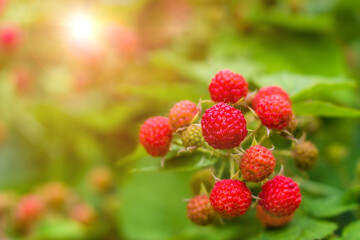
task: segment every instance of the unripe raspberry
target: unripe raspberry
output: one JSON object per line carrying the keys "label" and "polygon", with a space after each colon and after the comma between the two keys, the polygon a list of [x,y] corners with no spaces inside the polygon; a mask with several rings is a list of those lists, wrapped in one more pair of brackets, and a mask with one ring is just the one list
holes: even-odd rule
{"label": "unripe raspberry", "polygon": [[105,192],[109,190],[110,190],[113,185],[114,177],[113,178],[113,173],[108,168],[104,167],[98,167],[93,170],[90,175],[90,179],[92,186],[96,191],[101,192]]}
{"label": "unripe raspberry", "polygon": [[153,117],[148,119],[143,123],[141,127],[139,136],[140,142],[144,147],[146,149],[147,153],[155,157],[167,155],[166,154],[169,150],[171,142],[172,136],[172,129],[168,118],[159,116],[157,117]]}
{"label": "unripe raspberry", "polygon": [[65,204],[66,200],[69,195],[69,190],[63,183],[59,182],[51,182],[53,183],[49,183],[42,187],[40,191],[41,196],[44,200],[46,204],[52,207],[56,208],[61,207]]}
{"label": "unripe raspberry", "polygon": [[207,143],[214,148],[219,149],[231,149],[240,145],[240,144],[247,135],[246,121],[241,111],[232,107],[225,103],[219,103],[207,109],[202,117],[201,124],[204,138]]}
{"label": "unripe raspberry", "polygon": [[258,145],[257,146],[253,146],[247,149],[243,155],[239,167],[242,173],[242,177],[246,180],[253,182],[258,182],[262,181],[272,174],[275,168],[276,162],[274,157],[270,150],[262,146]]}
{"label": "unripe raspberry", "polygon": [[71,208],[70,211],[70,217],[76,221],[85,225],[88,225],[92,223],[95,219],[95,212],[93,208],[87,204],[79,203]]}
{"label": "unripe raspberry", "polygon": [[24,197],[18,204],[15,210],[15,222],[17,226],[21,228],[23,227],[25,228],[30,224],[34,222],[39,219],[42,214],[44,210],[44,204],[42,200],[38,197],[34,195],[31,195]]}
{"label": "unripe raspberry", "polygon": [[175,131],[179,128],[189,125],[196,115],[200,110],[196,104],[190,101],[186,100],[185,101],[181,101],[175,104],[170,110],[169,117],[170,123],[174,131]]}
{"label": "unripe raspberry", "polygon": [[186,128],[182,133],[181,131],[181,139],[184,147],[200,147],[204,142],[202,131],[201,127],[197,125],[190,125],[190,126]]}
{"label": "unripe raspberry", "polygon": [[318,150],[314,144],[309,141],[301,141],[295,145],[294,146],[292,150],[292,156],[294,160],[296,167],[302,170],[307,170],[314,166],[317,160],[318,156]]}
{"label": "unripe raspberry", "polygon": [[271,129],[279,130],[284,130],[289,126],[291,119],[293,115],[291,104],[280,95],[271,95],[260,99],[255,107],[256,112],[263,125]]}
{"label": "unripe raspberry", "polygon": [[221,216],[226,217],[234,217],[242,215],[248,210],[251,205],[252,200],[251,193],[244,182],[236,180],[229,179],[225,179],[220,181],[215,184],[213,188],[210,196],[210,200],[211,204],[216,212],[218,212]]}
{"label": "unripe raspberry", "polygon": [[256,108],[255,107],[259,101],[261,99],[267,96],[274,95],[279,95],[283,97],[286,100],[291,103],[290,97],[289,96],[287,92],[286,92],[281,88],[277,86],[270,86],[262,88],[259,91],[252,100],[252,104],[254,108]]}
{"label": "unripe raspberry", "polygon": [[228,70],[224,70],[218,72],[212,80],[209,86],[209,90],[211,97],[213,101],[218,102],[235,103],[246,96],[248,92],[248,84],[243,76],[239,74],[232,72]]}
{"label": "unripe raspberry", "polygon": [[0,27],[0,46],[3,50],[8,51],[12,51],[14,50],[18,47],[22,40],[22,33],[20,29],[17,25],[11,24],[5,24],[1,26]]}
{"label": "unripe raspberry", "polygon": [[288,216],[294,213],[295,210],[300,206],[301,200],[301,195],[300,190],[296,182],[295,182],[290,178],[283,176],[276,176],[271,180],[267,181],[262,187],[262,191],[259,195],[260,199],[260,205],[270,214],[277,216]]}
{"label": "unripe raspberry", "polygon": [[194,223],[198,225],[207,225],[211,223],[214,220],[215,216],[215,212],[213,208],[210,203],[209,197],[206,195],[197,195],[190,199],[187,205],[187,217]]}
{"label": "unripe raspberry", "polygon": [[293,216],[294,215],[284,216],[275,216],[271,215],[265,211],[264,210],[260,205],[257,205],[256,210],[256,215],[261,224],[266,227],[272,227],[276,228],[277,227],[281,227],[285,225],[289,222],[290,222]]}

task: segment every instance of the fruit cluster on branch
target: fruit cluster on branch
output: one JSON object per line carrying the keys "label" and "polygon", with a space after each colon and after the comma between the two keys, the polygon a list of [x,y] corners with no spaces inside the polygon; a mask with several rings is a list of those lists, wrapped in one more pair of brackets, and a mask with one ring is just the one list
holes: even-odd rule
{"label": "fruit cluster on branch", "polygon": [[[212,172],[215,182],[209,195],[204,187],[188,202],[187,215],[192,222],[199,225],[206,225],[214,222],[218,217],[231,218],[245,214],[249,208],[256,205],[257,215],[263,225],[271,227],[280,227],[289,222],[301,203],[301,194],[298,184],[292,179],[283,175],[283,168],[276,176],[274,172],[276,165],[276,160],[273,153],[275,146],[269,149],[262,145],[264,141],[269,140],[270,132],[274,132],[294,142],[292,152],[285,150],[295,161],[295,165],[301,170],[307,170],[315,164],[318,156],[318,151],[314,144],[302,138],[298,140],[292,134],[296,128],[296,118],[293,112],[290,98],[287,92],[277,86],[270,86],[262,88],[249,94],[248,84],[243,76],[225,69],[217,73],[209,85],[209,90],[212,101],[201,101],[197,104],[187,100],[176,103],[171,109],[168,117],[159,116],[150,118],[143,123],[140,130],[140,142],[149,154],[155,157],[162,157],[162,168],[166,163],[166,156],[172,144],[182,145],[184,149],[178,152],[191,152],[198,151],[222,156],[221,161],[230,162],[229,172],[230,178],[223,179],[223,169],[217,171],[217,176]],[[251,182],[262,184],[262,190],[258,196],[254,196],[249,187]],[[256,121],[260,124],[254,130],[247,129],[251,121]],[[202,112],[202,106],[203,102],[210,102],[215,104]],[[259,143],[256,139],[257,135],[261,135]],[[246,117],[243,113],[248,113],[252,117]],[[238,171],[236,172],[235,162],[237,163]],[[248,145],[252,139],[252,145]],[[267,131],[262,131],[264,127]],[[245,151],[244,146],[248,146]]]}

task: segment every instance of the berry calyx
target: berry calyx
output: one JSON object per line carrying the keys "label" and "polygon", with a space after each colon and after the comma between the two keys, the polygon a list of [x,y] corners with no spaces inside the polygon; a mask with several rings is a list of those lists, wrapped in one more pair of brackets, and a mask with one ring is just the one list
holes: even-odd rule
{"label": "berry calyx", "polygon": [[262,191],[259,195],[260,199],[260,204],[264,209],[266,211],[270,214],[277,216],[288,216],[294,213],[295,210],[300,206],[301,200],[301,195],[300,190],[296,182],[295,182],[290,178],[283,176],[276,176],[271,180],[267,181],[262,187]]}
{"label": "berry calyx", "polygon": [[218,212],[221,216],[226,217],[234,217],[242,215],[248,210],[251,205],[252,198],[251,193],[244,182],[237,180],[230,179],[226,179],[220,181],[215,184],[211,192],[210,196],[210,200],[211,204],[216,212]]}
{"label": "berry calyx", "polygon": [[182,143],[185,148],[192,147],[200,147],[204,142],[202,131],[201,127],[197,125],[189,125],[185,130],[181,132],[181,137]]}
{"label": "berry calyx", "polygon": [[293,114],[291,106],[291,103],[290,103],[280,95],[269,95],[259,100],[255,107],[255,111],[257,114],[263,125],[271,129],[279,130],[280,131],[286,129],[289,125]]}
{"label": "berry calyx", "polygon": [[318,156],[318,150],[314,144],[309,141],[302,141],[296,144],[295,144],[292,150],[292,156],[294,159],[295,165],[298,169],[303,170],[307,170],[314,166],[316,163]]}
{"label": "berry calyx", "polygon": [[269,86],[267,87],[261,88],[259,91],[252,100],[252,104],[254,108],[255,107],[259,101],[261,99],[267,96],[274,95],[278,95],[282,97],[290,103],[291,103],[290,97],[289,96],[287,92],[286,92],[281,88],[277,86]]}
{"label": "berry calyx", "polygon": [[294,215],[284,216],[275,216],[271,215],[264,210],[260,205],[257,205],[256,210],[256,215],[261,224],[266,227],[271,227],[275,228],[284,226],[285,225],[289,222],[290,222],[293,216]]}
{"label": "berry calyx", "polygon": [[185,101],[181,101],[175,104],[170,110],[169,117],[170,123],[174,131],[175,131],[179,128],[189,125],[200,110],[196,104],[190,101],[186,100]]}
{"label": "berry calyx", "polygon": [[235,103],[246,96],[248,92],[248,84],[243,76],[239,74],[232,72],[228,70],[223,70],[218,72],[212,80],[209,86],[209,90],[211,97],[212,101],[218,102]]}
{"label": "berry calyx", "polygon": [[248,133],[246,126],[246,121],[241,111],[225,103],[219,103],[206,110],[202,118],[201,123],[203,134],[205,141],[212,147],[218,149],[230,149],[239,146]]}
{"label": "berry calyx", "polygon": [[194,223],[198,225],[207,225],[213,222],[213,221],[215,217],[215,212],[213,208],[210,203],[209,197],[206,195],[197,195],[190,199],[187,205],[187,217]]}
{"label": "berry calyx", "polygon": [[258,145],[257,146],[253,146],[247,149],[243,155],[239,167],[241,171],[243,179],[253,182],[258,182],[262,181],[272,174],[275,168],[276,162],[274,157],[270,150],[262,146]]}
{"label": "berry calyx", "polygon": [[155,157],[167,155],[166,154],[169,150],[171,142],[172,136],[172,129],[168,118],[159,116],[153,117],[146,120],[142,125],[140,129],[140,135],[139,133],[140,142],[144,147],[147,153]]}

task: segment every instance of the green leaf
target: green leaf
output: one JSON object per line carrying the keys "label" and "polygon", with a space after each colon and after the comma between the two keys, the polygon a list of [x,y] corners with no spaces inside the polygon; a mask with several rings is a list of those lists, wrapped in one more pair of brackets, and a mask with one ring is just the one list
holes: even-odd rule
{"label": "green leaf", "polygon": [[311,215],[315,217],[322,218],[327,218],[336,216],[344,213],[350,211],[358,210],[358,206],[353,198],[348,198],[345,193],[341,195],[337,195],[320,198],[310,198],[303,195],[302,204],[302,208]]}
{"label": "green leaf", "polygon": [[360,239],[360,230],[359,232],[360,226],[360,221],[355,221],[357,222],[354,222],[345,227],[343,230],[342,236],[344,240],[355,240]]}
{"label": "green leaf", "polygon": [[47,218],[40,222],[37,226],[35,230],[34,235],[39,240],[73,240],[71,239],[77,240],[85,238],[85,229],[78,223],[72,220],[59,218]]}
{"label": "green leaf", "polygon": [[294,101],[299,99],[303,99],[306,97],[311,98],[318,97],[320,96],[311,93],[316,93],[319,88],[324,88],[328,91],[334,91],[341,87],[347,88],[354,87],[354,82],[348,79],[340,77],[329,77],[310,75],[305,75],[295,74],[286,72],[278,73],[260,76],[252,80],[261,87],[272,85],[276,85],[281,87],[288,92]]}
{"label": "green leaf", "polygon": [[296,115],[318,116],[327,117],[360,117],[360,110],[354,109],[347,107],[337,106],[329,102],[319,101],[308,101],[304,102],[296,103],[293,105],[293,109]]}
{"label": "green leaf", "polygon": [[328,236],[336,230],[337,226],[336,224],[331,222],[325,221],[321,221],[306,217],[305,216],[297,215],[290,224],[283,228],[274,230],[266,230],[260,234],[257,238],[253,239],[260,240],[307,240],[322,239]]}

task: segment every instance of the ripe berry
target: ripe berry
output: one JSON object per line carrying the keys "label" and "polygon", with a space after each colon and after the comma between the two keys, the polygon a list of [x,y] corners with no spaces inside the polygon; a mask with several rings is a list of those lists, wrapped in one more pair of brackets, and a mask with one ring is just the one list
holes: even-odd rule
{"label": "ripe berry", "polygon": [[253,146],[247,149],[243,155],[241,161],[239,168],[240,168],[242,175],[243,179],[253,182],[259,182],[271,175],[275,168],[276,162],[274,157],[270,150],[262,146],[258,145],[257,146]]}
{"label": "ripe berry", "polygon": [[294,159],[296,167],[302,170],[307,170],[314,166],[317,160],[318,156],[318,150],[314,144],[309,141],[301,141],[294,146],[292,150],[292,155]]}
{"label": "ripe berry", "polygon": [[182,133],[181,131],[181,139],[184,147],[200,147],[204,142],[202,131],[201,127],[197,125],[190,125],[190,126],[186,128]]}
{"label": "ripe berry", "polygon": [[228,217],[234,217],[242,215],[248,210],[251,204],[252,199],[250,190],[249,190],[244,182],[238,180],[226,179],[220,181],[215,184],[213,188],[210,196],[210,200],[211,204],[216,212],[218,212],[221,216]]}
{"label": "ripe berry", "polygon": [[260,99],[255,107],[256,112],[263,125],[271,129],[279,130],[279,131],[284,129],[288,127],[290,123],[291,119],[293,115],[291,104],[285,99],[279,95],[271,95]]}
{"label": "ripe berry", "polygon": [[277,86],[269,86],[267,87],[261,88],[259,91],[252,100],[252,104],[254,108],[255,107],[259,101],[261,99],[267,96],[274,95],[279,95],[283,97],[286,100],[291,103],[290,97],[289,96],[287,92],[286,92],[281,88]]}
{"label": "ripe berry", "polygon": [[294,215],[284,216],[275,216],[271,215],[264,210],[260,205],[257,205],[256,210],[256,215],[261,224],[266,227],[281,227],[285,225],[289,222],[290,222],[293,216]]}
{"label": "ripe berry", "polygon": [[18,204],[15,210],[15,222],[21,229],[21,227],[25,227],[25,229],[27,225],[32,223],[37,220],[42,215],[44,208],[44,204],[39,197],[32,195],[23,198]]}
{"label": "ripe berry", "polygon": [[276,176],[271,180],[267,181],[262,187],[262,191],[259,195],[260,199],[260,205],[270,214],[277,216],[286,216],[290,215],[300,206],[301,200],[301,195],[300,190],[296,182],[295,182],[290,178],[283,176]]}
{"label": "ripe berry", "polygon": [[191,102],[192,101],[184,100],[186,101],[181,101],[175,104],[170,110],[169,117],[170,123],[174,131],[175,131],[179,128],[189,125],[196,115],[200,110],[195,103]]}
{"label": "ripe berry", "polygon": [[231,149],[240,145],[243,140],[247,134],[246,121],[241,111],[232,107],[225,103],[219,103],[206,110],[202,118],[201,123],[204,138],[207,143],[214,148],[219,149]]}
{"label": "ripe berry", "polygon": [[215,212],[213,208],[210,203],[209,197],[206,195],[197,195],[190,199],[190,200],[187,205],[187,217],[194,223],[200,225],[207,225],[211,223],[214,220],[215,216]]}
{"label": "ripe berry", "polygon": [[22,39],[22,33],[19,27],[15,25],[11,24],[5,24],[0,27],[0,47],[4,50],[8,51],[12,51],[16,49],[19,45]]}
{"label": "ripe berry", "polygon": [[143,123],[141,127],[139,136],[140,142],[144,147],[149,154],[155,157],[160,156],[164,156],[168,152],[172,137],[172,129],[168,118],[159,116],[157,117],[153,117],[148,119]]}
{"label": "ripe berry", "polygon": [[228,70],[224,70],[218,72],[212,80],[209,86],[209,90],[211,97],[212,101],[218,102],[235,103],[246,96],[248,92],[248,84],[243,76],[239,74],[232,72]]}

